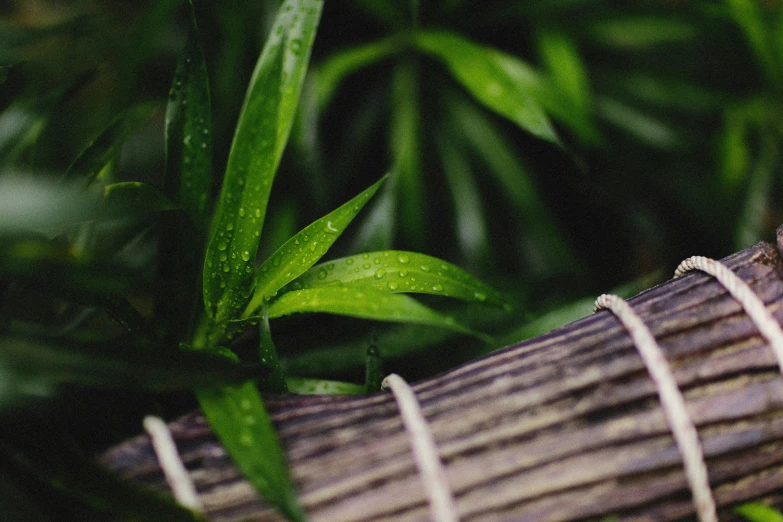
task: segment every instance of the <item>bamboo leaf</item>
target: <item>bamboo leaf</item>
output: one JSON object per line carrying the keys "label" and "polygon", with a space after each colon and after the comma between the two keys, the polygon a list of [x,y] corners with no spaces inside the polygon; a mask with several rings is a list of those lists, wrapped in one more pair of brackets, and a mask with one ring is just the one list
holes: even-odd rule
{"label": "bamboo leaf", "polygon": [[503,306],[506,302],[501,294],[457,266],[427,255],[404,251],[380,251],[342,258],[314,266],[290,285],[290,289],[314,289],[337,284],[359,290],[369,289],[386,293],[422,293],[456,298],[468,301],[483,302]]}
{"label": "bamboo leaf", "polygon": [[456,34],[444,31],[420,31],[412,34],[412,42],[421,50],[444,62],[458,81],[479,101],[487,107],[514,122],[521,128],[540,138],[555,143],[560,142],[547,116],[536,98],[534,90],[510,77],[502,61],[520,61],[495,49],[474,43]]}
{"label": "bamboo leaf", "polygon": [[480,338],[487,339],[484,335],[474,332],[458,323],[452,318],[438,313],[406,295],[390,293],[370,287],[364,288],[355,288],[349,285],[339,285],[335,284],[288,292],[271,303],[268,310],[270,318],[277,318],[295,313],[310,312],[328,313],[382,321],[399,322],[428,325],[451,330]]}
{"label": "bamboo leaf", "polygon": [[[379,188],[385,179],[384,177],[348,202],[308,226],[291,238],[282,246],[261,266],[256,275],[252,298],[242,317],[254,316],[264,301],[275,294],[285,285],[299,276],[315,264],[327,251]],[[246,251],[242,253],[243,258],[250,253]]]}
{"label": "bamboo leaf", "polygon": [[190,27],[187,42],[178,62],[170,91],[166,114],[165,134],[166,148],[166,174],[163,191],[169,199],[179,203],[201,233],[205,233],[208,222],[208,214],[211,204],[212,178],[212,150],[210,94],[208,77],[194,12],[191,5]]}
{"label": "bamboo leaf", "polygon": [[197,391],[197,395],[203,412],[224,446],[246,478],[262,493],[265,499],[293,521],[304,521],[306,517],[298,502],[293,484],[289,474],[286,461],[270,417],[256,388],[252,381],[239,385]]}
{"label": "bamboo leaf", "polygon": [[287,387],[286,380],[282,372],[281,367],[275,346],[272,338],[267,309],[263,305],[261,319],[259,323],[259,359],[261,363],[269,372],[259,380],[259,385],[262,390],[277,393],[285,393],[289,391]]}
{"label": "bamboo leaf", "polygon": [[255,260],[273,179],[290,132],[322,7],[322,0],[286,0],[279,10],[268,39],[255,68],[240,116],[230,153],[207,252],[203,280],[204,299],[208,315],[220,322],[236,318],[247,305]]}

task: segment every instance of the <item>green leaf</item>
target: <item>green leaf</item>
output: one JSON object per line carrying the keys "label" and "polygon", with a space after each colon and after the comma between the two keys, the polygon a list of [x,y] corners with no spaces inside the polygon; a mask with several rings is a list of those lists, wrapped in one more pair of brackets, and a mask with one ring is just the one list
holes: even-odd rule
{"label": "green leaf", "polygon": [[73,441],[49,424],[41,425],[34,423],[27,424],[18,422],[14,424],[13,443],[0,439],[0,462],[5,470],[12,467],[27,482],[31,481],[41,488],[40,495],[52,494],[50,488],[82,501],[102,511],[113,514],[125,520],[180,522],[204,522],[204,518],[177,504],[170,496],[122,478],[95,462],[92,458],[76,448]]}
{"label": "green leaf", "polygon": [[536,99],[534,91],[511,76],[503,65],[504,61],[520,61],[498,50],[471,42],[456,34],[444,31],[419,31],[412,34],[412,42],[421,50],[443,61],[448,67],[456,79],[479,101],[487,107],[514,122],[521,128],[540,138],[555,143],[559,142],[555,132],[548,118]]}
{"label": "green leaf", "polygon": [[680,18],[672,17],[644,16],[631,17],[603,20],[592,25],[589,30],[595,40],[602,44],[620,49],[639,50],[661,45],[681,42],[693,39],[696,35],[696,31],[690,23]]}
{"label": "green leaf", "polygon": [[381,391],[382,386],[382,382],[384,378],[383,367],[383,362],[378,348],[375,344],[371,344],[367,350],[365,366],[365,378],[364,393],[369,395]]}
{"label": "green leaf", "polygon": [[208,315],[220,322],[236,318],[247,304],[255,260],[273,179],[290,132],[322,7],[322,0],[286,0],[281,7],[252,76],[229,155],[228,163],[207,251],[203,282],[204,299]]}
{"label": "green leaf", "polygon": [[486,165],[505,195],[519,211],[526,225],[527,233],[531,236],[529,242],[536,245],[538,253],[529,257],[528,262],[533,270],[541,274],[549,274],[576,270],[576,260],[567,242],[550,215],[532,178],[514,148],[496,127],[478,110],[457,98],[451,104],[452,127],[463,135],[469,146]]}
{"label": "green leaf", "polygon": [[404,251],[380,251],[337,259],[315,266],[306,272],[291,285],[291,289],[314,289],[337,284],[360,291],[367,289],[388,293],[422,293],[456,298],[468,301],[483,302],[503,306],[506,302],[500,293],[477,279],[459,267],[428,255]]}
{"label": "green leaf", "polygon": [[323,111],[333,97],[335,92],[345,77],[361,69],[373,64],[399,52],[402,48],[400,41],[395,38],[386,38],[378,41],[360,45],[343,50],[333,54],[316,69],[318,107]]}
{"label": "green leaf", "polygon": [[[279,289],[302,274],[316,263],[327,251],[379,188],[385,179],[384,177],[348,202],[308,226],[291,238],[272,255],[260,268],[256,274],[253,295],[243,315],[245,317],[255,316],[263,302],[277,293]],[[243,259],[250,255],[246,250],[242,255]]]}
{"label": "green leaf", "polygon": [[765,13],[760,2],[753,0],[726,0],[731,14],[744,33],[756,58],[767,75],[774,85],[780,85],[782,80],[783,68],[780,63],[780,57],[777,56],[774,38],[774,28],[768,23],[772,17],[769,13]]}
{"label": "green leaf", "polygon": [[426,208],[420,146],[421,138],[419,73],[417,64],[409,59],[395,67],[392,82],[392,117],[390,135],[391,141],[390,148],[393,158],[392,173],[395,181],[394,186],[397,193],[398,215],[402,230],[408,240],[417,250],[425,247]]}
{"label": "green leaf", "polygon": [[0,177],[0,235],[18,234],[34,231],[45,231],[59,234],[65,226],[95,217],[100,200],[97,195],[84,191],[81,183],[60,183],[54,180],[18,173],[3,173]]}
{"label": "green leaf", "polygon": [[454,207],[455,219],[454,227],[459,245],[466,260],[472,265],[477,265],[487,258],[490,250],[486,220],[482,206],[479,189],[472,172],[469,160],[460,148],[444,133],[440,133],[437,138],[438,150],[451,194]]}
{"label": "green leaf", "polygon": [[406,295],[390,293],[370,287],[362,288],[355,288],[350,285],[335,284],[288,292],[271,303],[268,310],[270,318],[277,318],[295,313],[312,312],[328,313],[382,321],[401,322],[433,326],[487,339],[483,334],[477,333],[459,324],[452,318],[438,313]]}
{"label": "green leaf", "polygon": [[759,503],[746,503],[735,508],[734,511],[751,522],[783,522],[783,514],[776,509]]}
{"label": "green leaf", "polygon": [[155,102],[150,102],[131,107],[115,117],[103,131],[87,145],[85,149],[81,152],[69,167],[65,175],[65,179],[85,178],[88,184],[92,183],[104,167],[117,155],[122,144],[147,121],[148,121],[158,108],[159,104]]}
{"label": "green leaf", "polygon": [[170,200],[178,202],[202,234],[206,232],[211,201],[212,183],[212,156],[211,117],[209,81],[195,18],[191,3],[190,27],[187,42],[178,62],[170,91],[166,112],[165,136],[166,148],[166,174],[163,191]]}
{"label": "green leaf", "polygon": [[364,386],[352,383],[331,380],[303,378],[286,378],[288,389],[291,393],[302,395],[363,395],[365,392]]}
{"label": "green leaf", "polygon": [[587,78],[587,72],[578,52],[576,45],[567,35],[561,32],[550,30],[544,30],[538,35],[537,42],[539,53],[553,81],[554,85],[571,103],[575,109],[584,115],[588,112],[590,101],[590,89]]}
{"label": "green leaf", "polygon": [[241,385],[201,390],[196,393],[203,412],[224,446],[246,478],[262,493],[265,499],[292,520],[303,521],[307,518],[298,502],[295,489],[289,473],[285,458],[270,417],[253,382],[247,382]]}
{"label": "green leaf", "polygon": [[262,390],[280,394],[288,392],[286,380],[282,372],[276,349],[272,338],[267,309],[266,306],[263,306],[261,319],[259,323],[259,359],[261,363],[268,371],[267,375],[263,376],[259,382],[259,386]]}
{"label": "green leaf", "polygon": [[115,342],[109,351],[104,343],[91,344],[66,342],[62,340],[4,336],[0,340],[0,407],[6,406],[21,398],[51,395],[60,384],[69,383],[106,388],[125,388],[155,391],[191,389],[244,380],[259,373],[259,367],[233,363],[222,358],[194,352],[167,351],[159,347],[154,350],[137,346],[120,346]]}
{"label": "green leaf", "polygon": [[643,143],[666,150],[674,149],[682,143],[682,139],[679,133],[668,125],[618,100],[610,98],[601,98],[596,101],[598,114],[604,119]]}
{"label": "green leaf", "polygon": [[122,182],[104,186],[104,211],[101,217],[126,217],[136,214],[143,214],[180,208],[156,189],[146,184],[138,182]]}

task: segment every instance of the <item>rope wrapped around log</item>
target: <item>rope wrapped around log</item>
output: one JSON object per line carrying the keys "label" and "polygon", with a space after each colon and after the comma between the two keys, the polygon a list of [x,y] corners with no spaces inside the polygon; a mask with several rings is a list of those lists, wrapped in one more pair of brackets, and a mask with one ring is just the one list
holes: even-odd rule
{"label": "rope wrapped around log", "polygon": [[[436,377],[412,385],[435,440],[462,521],[566,521],[616,517],[621,520],[694,520],[695,512],[681,458],[644,363],[621,323],[609,312],[595,314],[538,337],[507,348]],[[711,275],[692,271],[627,300],[655,337],[672,370],[701,443],[720,520],[739,520],[731,509],[742,502],[757,500],[783,507],[783,378],[772,350],[739,304]],[[288,458],[303,506],[313,521],[429,521],[429,507],[394,398],[388,391],[366,397],[285,395],[266,397]],[[200,414],[194,412],[168,424],[210,521],[283,521],[238,473]],[[750,286],[779,324],[783,318],[783,227],[778,232],[778,249],[764,242],[721,261]],[[104,453],[103,463],[132,479],[164,490],[167,486],[147,436],[138,436]]]}

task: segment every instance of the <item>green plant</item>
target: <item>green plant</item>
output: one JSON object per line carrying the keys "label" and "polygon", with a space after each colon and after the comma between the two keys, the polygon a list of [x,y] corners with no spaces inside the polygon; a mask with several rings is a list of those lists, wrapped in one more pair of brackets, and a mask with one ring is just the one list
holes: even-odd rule
{"label": "green plant", "polygon": [[[301,312],[317,312],[432,326],[483,337],[454,320],[403,294],[407,293],[433,294],[482,303],[505,304],[500,294],[454,265],[427,255],[391,250],[361,254],[316,265],[383,183],[383,178],[340,207],[299,231],[256,268],[256,260],[272,185],[290,131],[321,12],[322,0],[286,0],[281,6],[254,71],[236,129],[214,214],[210,217],[213,180],[209,81],[194,16],[184,51],[177,66],[166,111],[166,174],[161,191],[141,182],[112,182],[112,167],[118,147],[156,108],[145,103],[121,113],[71,164],[61,184],[43,181],[29,189],[22,180],[6,178],[6,194],[17,198],[50,191],[49,213],[32,222],[8,223],[8,233],[18,236],[8,244],[4,267],[7,275],[34,280],[51,262],[58,278],[74,280],[70,286],[60,288],[42,287],[44,293],[61,289],[57,297],[105,311],[126,330],[124,350],[110,349],[98,360],[89,357],[73,338],[92,332],[76,323],[71,332],[57,334],[44,326],[22,338],[15,323],[8,324],[1,355],[12,380],[0,397],[6,403],[34,393],[50,393],[60,381],[103,386],[128,386],[114,368],[120,365],[131,382],[142,389],[194,387],[203,412],[240,469],[269,502],[294,521],[304,519],[271,421],[258,389],[279,393],[289,391],[272,339],[268,320]],[[110,291],[100,289],[98,280],[85,284],[76,276],[93,277],[104,268],[91,257],[97,229],[109,220],[129,221],[128,228],[135,232],[139,217],[160,217],[159,268],[163,283],[154,293],[154,316],[141,315],[116,284],[123,282],[122,274],[106,283]],[[230,341],[253,326],[260,330],[258,352],[249,365],[228,349]],[[61,488],[101,506],[101,493],[84,485],[77,479],[58,479]],[[7,447],[8,458],[35,475],[40,470],[42,454],[29,463],[26,454]],[[164,357],[148,354],[135,368],[127,359],[144,350],[159,350]],[[310,383],[320,390],[355,391],[350,385]],[[184,365],[180,381],[168,377],[172,360]],[[4,208],[10,218],[21,219],[9,200]],[[118,342],[109,335],[95,342],[96,346]],[[296,379],[289,382],[298,390],[307,389],[307,383]],[[48,228],[52,240],[34,231]],[[132,509],[127,505],[112,508],[125,513]]]}

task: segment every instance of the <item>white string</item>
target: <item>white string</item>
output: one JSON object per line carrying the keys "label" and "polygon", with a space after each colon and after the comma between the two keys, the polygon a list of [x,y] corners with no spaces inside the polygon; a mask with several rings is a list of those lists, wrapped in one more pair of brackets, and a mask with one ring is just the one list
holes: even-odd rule
{"label": "white string", "polygon": [[183,506],[197,513],[203,513],[203,507],[199,499],[194,485],[190,478],[186,469],[179,456],[172,436],[166,424],[161,418],[153,416],[146,416],[143,421],[143,425],[150,438],[161,468],[176,500]]}
{"label": "white string", "polygon": [[615,295],[603,294],[596,300],[595,310],[607,309],[616,315],[631,337],[646,366],[652,381],[657,389],[661,405],[684,462],[685,473],[692,493],[698,517],[701,522],[717,522],[716,506],[711,492],[706,465],[696,429],[687,411],[684,398],[679,388],[668,363],[649,329],[641,319],[623,299]]}
{"label": "white string", "polygon": [[417,468],[427,495],[432,516],[435,522],[455,522],[459,520],[455,503],[447,477],[438,453],[435,441],[424,416],[419,403],[411,387],[399,376],[395,374],[390,374],[382,381],[382,388],[391,390],[395,398],[409,441]]}
{"label": "white string", "polygon": [[698,256],[693,256],[683,261],[675,271],[675,277],[679,277],[691,270],[700,270],[714,277],[742,306],[746,313],[769,343],[778,363],[779,368],[783,373],[783,332],[779,324],[767,309],[761,300],[748,285],[727,267],[718,261],[709,258]]}

